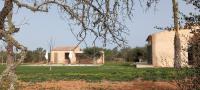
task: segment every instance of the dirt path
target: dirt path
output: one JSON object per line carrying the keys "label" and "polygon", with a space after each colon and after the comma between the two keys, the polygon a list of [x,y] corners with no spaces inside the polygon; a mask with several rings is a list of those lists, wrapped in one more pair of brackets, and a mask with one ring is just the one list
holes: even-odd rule
{"label": "dirt path", "polygon": [[169,82],[164,82],[158,81],[160,82],[146,81],[138,81],[120,82],[113,82],[107,81],[92,83],[93,82],[77,81],[47,81],[49,82],[45,82],[32,84],[23,83],[23,87],[19,90],[177,90],[175,83]]}

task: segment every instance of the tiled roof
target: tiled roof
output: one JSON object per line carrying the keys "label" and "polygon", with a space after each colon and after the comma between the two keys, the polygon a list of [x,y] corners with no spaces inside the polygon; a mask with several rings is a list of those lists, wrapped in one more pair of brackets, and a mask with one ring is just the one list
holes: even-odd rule
{"label": "tiled roof", "polygon": [[[71,51],[76,48],[74,47],[76,46],[64,46],[60,47],[56,47],[51,50],[53,51]],[[75,47],[78,48],[79,50],[79,47]]]}

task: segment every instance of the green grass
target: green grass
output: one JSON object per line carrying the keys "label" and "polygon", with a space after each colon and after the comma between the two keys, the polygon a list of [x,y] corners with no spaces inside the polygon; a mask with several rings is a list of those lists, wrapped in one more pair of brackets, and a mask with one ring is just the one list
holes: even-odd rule
{"label": "green grass", "polygon": [[[101,66],[88,66],[76,67],[78,66],[71,67],[61,66],[63,67],[58,67],[54,66],[51,71],[49,71],[49,67],[41,66],[36,67],[34,66],[21,66],[17,67],[17,74],[19,79],[23,81],[32,82],[37,82],[51,80],[77,80],[96,81],[106,80],[113,81],[127,81],[136,79],[140,78],[146,80],[171,80],[175,79],[176,76],[177,78],[176,70],[172,68],[135,68],[129,64],[127,63],[120,63],[122,64],[116,63],[106,63],[105,65]],[[1,65],[0,65],[0,73],[6,67]]]}

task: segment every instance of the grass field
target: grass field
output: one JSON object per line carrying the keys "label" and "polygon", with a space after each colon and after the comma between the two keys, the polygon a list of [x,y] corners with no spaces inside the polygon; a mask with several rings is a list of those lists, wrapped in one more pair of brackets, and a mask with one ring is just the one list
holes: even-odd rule
{"label": "grass field", "polygon": [[[23,81],[30,82],[37,82],[51,80],[77,80],[96,81],[106,80],[111,81],[128,81],[137,79],[150,80],[155,80],[153,81],[160,80],[164,81],[167,80],[173,80],[177,77],[179,77],[177,74],[175,69],[171,68],[135,68],[129,64],[127,63],[115,64],[117,63],[108,63],[107,64],[100,66],[96,67],[92,66],[84,67],[73,66],[75,67],[69,66],[71,67],[62,66],[52,67],[52,69],[53,70],[49,71],[49,67],[41,66],[19,66],[17,69],[17,74],[19,79]],[[6,67],[1,65],[0,65],[0,73]],[[183,75],[180,76],[185,76],[185,72],[182,72]]]}

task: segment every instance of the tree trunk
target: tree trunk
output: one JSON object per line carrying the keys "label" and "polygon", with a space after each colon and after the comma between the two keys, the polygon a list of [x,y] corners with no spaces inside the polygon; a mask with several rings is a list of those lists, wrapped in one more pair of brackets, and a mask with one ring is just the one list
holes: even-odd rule
{"label": "tree trunk", "polygon": [[174,41],[174,67],[176,68],[180,68],[181,66],[181,61],[180,63],[181,59],[181,45],[180,41],[179,28],[179,23],[178,18],[179,20],[178,11],[178,4],[177,0],[172,0],[173,5],[173,9],[174,23],[175,34]]}
{"label": "tree trunk", "polygon": [[8,42],[7,46],[6,50],[7,48],[7,64],[9,65],[14,63],[14,59],[13,46],[11,42]]}
{"label": "tree trunk", "polygon": [[[11,40],[11,38],[7,38],[7,49],[6,47],[7,51],[7,64],[9,65],[14,64],[14,57],[13,48],[13,44]],[[8,22],[8,31],[10,31],[10,32],[14,30],[16,28],[13,28],[12,18],[12,14],[13,14],[11,10],[7,16]],[[13,33],[9,33],[7,34],[11,36],[12,34]]]}
{"label": "tree trunk", "polygon": [[[7,37],[5,37],[5,39],[7,43],[7,48],[6,46],[7,52],[7,66],[5,70],[3,72],[0,78],[0,82],[1,80],[0,85],[1,83],[0,88],[1,89],[15,90],[16,89],[17,75],[15,74],[16,70],[16,68],[14,60],[14,55],[13,50],[14,44],[13,46],[13,41],[12,34],[14,33],[6,33]],[[12,22],[12,12],[11,10],[7,16],[8,22],[8,32],[13,32],[15,29]]]}

